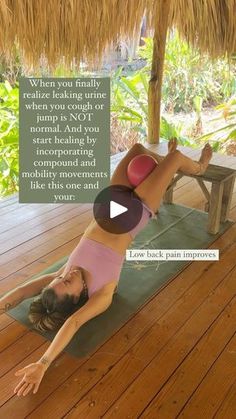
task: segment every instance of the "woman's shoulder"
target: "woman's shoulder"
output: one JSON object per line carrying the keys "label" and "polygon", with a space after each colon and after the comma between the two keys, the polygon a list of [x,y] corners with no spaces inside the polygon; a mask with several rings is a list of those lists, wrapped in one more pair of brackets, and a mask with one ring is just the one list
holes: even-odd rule
{"label": "woman's shoulder", "polygon": [[116,293],[118,288],[118,280],[113,280],[115,281],[110,281],[104,285],[100,288],[98,289],[94,289],[90,297],[98,291],[101,293],[107,294],[111,294],[112,295]]}

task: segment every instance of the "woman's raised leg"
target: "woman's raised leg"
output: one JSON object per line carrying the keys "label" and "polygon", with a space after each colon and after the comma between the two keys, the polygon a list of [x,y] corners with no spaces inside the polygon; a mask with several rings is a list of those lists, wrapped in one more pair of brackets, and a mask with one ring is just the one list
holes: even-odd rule
{"label": "woman's raised leg", "polygon": [[164,158],[145,180],[134,189],[138,196],[155,212],[159,209],[161,201],[166,191],[166,190],[177,171],[182,171],[183,173],[196,174],[202,174],[206,169],[212,156],[212,149],[208,143],[203,149],[200,157],[199,162],[193,160],[182,153],[174,147],[173,148],[169,147],[169,153]]}
{"label": "woman's raised leg", "polygon": [[124,158],[120,161],[115,170],[112,176],[110,184],[112,185],[117,184],[124,185],[129,187],[133,189],[133,187],[130,183],[127,174],[127,168],[130,161],[136,156],[142,154],[147,154],[151,155],[156,158],[159,164],[164,158],[164,156],[161,156],[156,153],[151,152],[140,143],[136,143],[127,153]]}

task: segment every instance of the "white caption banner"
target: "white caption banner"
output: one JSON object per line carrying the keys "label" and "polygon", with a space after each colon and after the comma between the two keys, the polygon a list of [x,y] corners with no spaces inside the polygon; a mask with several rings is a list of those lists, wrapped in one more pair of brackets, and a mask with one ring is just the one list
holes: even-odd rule
{"label": "white caption banner", "polygon": [[145,261],[143,260],[151,261],[155,260],[156,261],[175,261],[198,260],[219,260],[219,249],[127,249],[126,252],[126,260],[134,260]]}

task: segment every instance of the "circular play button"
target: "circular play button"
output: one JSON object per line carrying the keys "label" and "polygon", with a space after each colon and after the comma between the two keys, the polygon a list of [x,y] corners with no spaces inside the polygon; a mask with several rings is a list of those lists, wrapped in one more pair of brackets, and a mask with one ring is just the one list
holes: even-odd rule
{"label": "circular play button", "polygon": [[104,230],[114,234],[122,234],[131,231],[139,222],[142,216],[143,208],[141,199],[137,195],[132,189],[123,185],[112,185],[102,190],[96,197],[93,207],[93,214],[97,222]]}

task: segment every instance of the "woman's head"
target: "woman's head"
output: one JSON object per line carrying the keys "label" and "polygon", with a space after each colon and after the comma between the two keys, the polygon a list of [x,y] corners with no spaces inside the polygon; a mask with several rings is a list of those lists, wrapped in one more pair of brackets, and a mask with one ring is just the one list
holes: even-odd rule
{"label": "woman's head", "polygon": [[69,271],[65,274],[59,276],[54,279],[46,288],[50,288],[54,290],[55,293],[59,300],[61,300],[67,296],[72,297],[75,304],[79,300],[81,293],[83,290],[83,272],[81,268],[75,266],[71,266]]}
{"label": "woman's head", "polygon": [[82,277],[83,273],[80,268],[72,266],[70,270],[66,275],[57,277],[47,286],[43,289],[41,295],[30,304],[29,318],[36,329],[41,331],[50,330],[59,329],[66,319],[68,317],[77,309],[76,305],[82,296],[83,292],[83,284]]}

